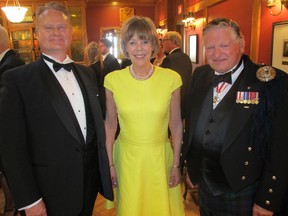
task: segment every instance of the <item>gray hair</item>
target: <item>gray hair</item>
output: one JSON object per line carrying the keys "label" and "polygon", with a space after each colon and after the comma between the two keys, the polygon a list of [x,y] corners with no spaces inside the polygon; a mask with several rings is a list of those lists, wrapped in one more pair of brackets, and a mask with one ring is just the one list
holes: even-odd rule
{"label": "gray hair", "polygon": [[121,30],[121,49],[124,55],[128,58],[129,58],[129,56],[126,50],[127,46],[127,44],[135,34],[141,39],[150,41],[152,44],[153,49],[151,58],[156,56],[158,52],[159,48],[159,43],[156,28],[153,22],[150,18],[146,17],[132,16],[134,17],[129,18],[124,24]]}
{"label": "gray hair", "polygon": [[238,38],[244,39],[244,37],[240,30],[239,25],[234,20],[226,18],[217,18],[215,19],[214,19],[207,24],[203,30],[203,35],[205,35],[207,31],[213,27],[218,27],[222,28],[231,27],[235,33]]}
{"label": "gray hair", "polygon": [[168,31],[164,36],[164,38],[170,39],[173,43],[175,45],[179,47],[181,47],[182,43],[182,38],[180,34],[176,31]]}

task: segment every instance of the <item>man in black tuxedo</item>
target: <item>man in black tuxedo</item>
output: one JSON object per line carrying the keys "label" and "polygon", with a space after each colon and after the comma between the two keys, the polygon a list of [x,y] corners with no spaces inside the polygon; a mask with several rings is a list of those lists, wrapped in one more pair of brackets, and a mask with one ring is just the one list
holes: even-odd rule
{"label": "man in black tuxedo", "polygon": [[252,62],[248,56],[244,54],[245,41],[236,22],[225,18],[218,18],[208,23],[203,32],[203,43],[208,64],[197,68],[193,74],[191,89],[188,99],[189,105],[182,151],[182,163],[185,159],[191,187],[198,185],[200,211],[202,216],[233,215],[244,215],[271,216],[279,211],[281,206],[285,206],[283,202],[288,185],[288,147],[287,143],[288,137],[287,129],[288,115],[288,76],[284,72],[269,66],[261,66]]}
{"label": "man in black tuxedo", "polygon": [[173,70],[177,72],[181,76],[183,84],[181,88],[181,110],[182,118],[186,117],[185,116],[186,110],[185,112],[187,102],[189,87],[191,82],[192,70],[192,64],[190,59],[188,55],[183,52],[180,47],[182,43],[182,38],[180,34],[178,32],[174,31],[168,31],[164,36],[162,40],[163,44],[163,49],[164,51],[167,55],[163,60],[162,64],[160,66],[164,68],[168,68]]}
{"label": "man in black tuxedo", "polygon": [[99,45],[100,43],[100,48],[103,59],[104,67],[103,72],[104,70],[104,76],[105,76],[109,73],[115,70],[119,70],[120,69],[120,65],[117,59],[111,54],[110,53],[110,49],[112,46],[113,45],[111,41],[106,38],[104,38],[100,40]]}
{"label": "man in black tuxedo", "polygon": [[97,97],[98,91],[93,71],[84,66],[74,64],[67,54],[72,38],[72,27],[67,9],[61,3],[49,3],[42,7],[38,7],[36,31],[42,54],[36,62],[5,72],[2,77],[0,100],[0,151],[6,176],[15,201],[16,207],[27,215],[87,216],[92,215],[95,200],[98,192],[102,193],[108,199],[113,199],[108,160],[105,148],[104,126],[100,106]]}
{"label": "man in black tuxedo", "polygon": [[[0,44],[0,80],[3,73],[4,72],[9,69],[17,67],[25,64],[23,60],[22,61],[14,50],[10,49],[9,42],[9,37],[8,33],[6,29],[0,25],[0,39],[1,37]],[[5,214],[10,213],[13,214],[14,210],[15,212],[13,198],[10,190],[3,170],[2,164],[0,161],[0,180],[4,195],[5,199],[4,215]]]}

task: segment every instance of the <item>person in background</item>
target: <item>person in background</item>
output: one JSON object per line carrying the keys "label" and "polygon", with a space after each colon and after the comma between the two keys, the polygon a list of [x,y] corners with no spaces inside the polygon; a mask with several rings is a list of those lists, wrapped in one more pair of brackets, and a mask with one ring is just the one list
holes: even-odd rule
{"label": "person in background", "polygon": [[129,58],[125,58],[123,59],[122,60],[120,65],[120,69],[122,69],[126,68],[126,67],[131,65],[132,63],[130,59]]}
{"label": "person in background", "polygon": [[[132,63],[130,67],[110,73],[105,77],[104,84],[106,91],[106,104],[107,109],[105,122],[106,136],[106,145],[110,166],[110,172],[113,185],[116,189],[116,216],[122,216],[134,215],[141,216],[180,216],[184,216],[183,199],[181,193],[179,164],[182,135],[182,124],[180,106],[180,87],[182,83],[181,78],[176,72],[155,66],[150,63],[150,59],[158,53],[159,45],[155,26],[150,18],[133,16],[124,23],[121,33],[121,49],[125,56],[131,59]],[[120,132],[115,142],[115,134],[117,127],[117,117],[119,120]],[[168,126],[172,136],[171,143],[168,136]]]}
{"label": "person in background", "polygon": [[[24,62],[18,55],[14,50],[10,49],[9,41],[9,37],[8,33],[6,29],[0,25],[0,39],[1,37],[0,44],[0,80],[3,73],[7,70],[13,68],[18,67],[25,64]],[[15,211],[13,198],[6,179],[2,165],[0,160],[0,182],[3,190],[5,201],[4,212],[4,216],[7,216],[17,214],[17,210],[16,209]]]}
{"label": "person in background", "polygon": [[1,36],[0,45],[0,78],[3,73],[4,72],[9,69],[20,66],[25,64],[24,62],[14,50],[10,49],[9,36],[7,31],[4,27],[0,25],[0,38]]}
{"label": "person in background", "polygon": [[151,59],[151,63],[157,66],[160,66],[161,65],[163,61],[166,56],[166,55],[163,49],[163,44],[162,39],[159,39],[159,50],[155,58]]}
{"label": "person in background", "polygon": [[217,18],[210,21],[203,30],[203,43],[208,64],[197,68],[193,74],[190,93],[188,98],[189,106],[186,121],[186,126],[181,162],[185,160],[189,177],[188,181],[191,187],[198,186],[200,214],[206,216],[228,215],[233,216],[239,215],[268,216],[276,215],[285,204],[284,199],[288,184],[288,147],[287,143],[288,137],[287,129],[288,115],[288,76],[284,72],[272,67],[258,65],[252,62],[248,56],[244,54],[245,41],[238,25],[235,21],[225,18]]}
{"label": "person in background", "polygon": [[101,110],[97,97],[98,91],[94,72],[87,67],[74,63],[67,55],[72,39],[72,28],[68,11],[64,4],[51,2],[39,7],[36,16],[36,32],[42,54],[36,62],[17,68],[6,71],[2,76],[0,94],[0,152],[5,172],[16,206],[22,215],[32,216],[80,215],[85,216],[92,215],[95,201],[98,192],[102,193],[108,200],[113,198],[107,153],[105,147],[105,133]]}
{"label": "person in background", "polygon": [[168,31],[164,36],[162,40],[163,45],[163,49],[164,51],[167,55],[163,60],[162,64],[160,66],[164,68],[168,68],[173,70],[179,73],[182,79],[183,85],[181,88],[181,113],[183,119],[186,114],[186,107],[189,88],[190,84],[191,84],[192,68],[192,64],[190,59],[188,55],[184,53],[181,49],[182,42],[182,38],[180,34],[178,32],[174,31]]}
{"label": "person in background", "polygon": [[112,46],[113,45],[111,41],[106,38],[104,38],[99,41],[101,52],[103,58],[104,66],[104,76],[105,76],[109,73],[115,70],[119,70],[120,69],[120,65],[117,59],[111,54],[110,53],[110,49]]}
{"label": "person in background", "polygon": [[105,117],[106,108],[105,93],[105,89],[103,84],[104,82],[104,66],[101,53],[99,44],[97,42],[91,41],[84,49],[84,59],[86,63],[86,65],[92,68],[95,73],[99,90],[99,98],[101,106],[103,117],[104,119]]}

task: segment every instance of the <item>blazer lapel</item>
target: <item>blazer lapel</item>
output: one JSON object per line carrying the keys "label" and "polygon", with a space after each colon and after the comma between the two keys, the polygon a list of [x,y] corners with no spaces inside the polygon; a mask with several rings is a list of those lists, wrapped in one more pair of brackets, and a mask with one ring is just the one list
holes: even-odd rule
{"label": "blazer lapel", "polygon": [[38,67],[41,72],[44,86],[47,91],[47,94],[51,103],[59,118],[68,131],[80,144],[84,144],[83,141],[83,137],[79,137],[79,133],[76,131],[78,130],[75,126],[75,124],[73,120],[73,118],[67,108],[67,105],[63,99],[63,98],[59,92],[59,88],[62,88],[57,79],[43,60],[42,58],[39,58],[37,62]]}
{"label": "blazer lapel", "polygon": [[[253,113],[257,105],[253,104],[237,104],[236,101],[236,94],[235,97],[235,102],[232,108],[232,111],[229,126],[227,129],[226,136],[222,150],[223,153],[230,145],[231,145],[233,141],[238,135],[241,131],[244,126]],[[251,73],[251,71],[255,71],[255,69],[251,69],[249,65],[242,70],[243,76],[239,86],[238,91],[255,92],[260,92],[262,88],[261,82],[255,78],[255,73]]]}

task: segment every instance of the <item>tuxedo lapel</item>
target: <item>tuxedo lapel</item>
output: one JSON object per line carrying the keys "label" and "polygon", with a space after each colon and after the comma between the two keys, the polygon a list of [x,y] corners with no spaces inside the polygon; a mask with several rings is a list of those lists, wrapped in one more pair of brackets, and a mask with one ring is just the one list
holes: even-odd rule
{"label": "tuxedo lapel", "polygon": [[53,73],[42,59],[40,57],[37,63],[39,72],[40,70],[42,75],[42,79],[44,86],[45,90],[47,90],[47,94],[51,103],[59,118],[62,122],[63,124],[69,132],[79,143],[80,144],[84,144],[84,142],[83,137],[79,136],[79,130],[75,124],[75,122],[73,119],[73,113],[69,112],[69,107],[63,98],[60,91],[62,88],[57,79],[54,75]]}
{"label": "tuxedo lapel", "polygon": [[94,75],[93,71],[91,71],[91,74],[87,73],[86,68],[84,72],[83,70],[85,69],[79,67],[79,65],[74,64],[75,68],[75,71],[81,80],[86,91],[93,120],[94,125],[97,135],[98,139],[103,138],[102,134],[106,133],[104,131],[102,113],[98,98],[99,94],[99,90],[97,88],[96,81],[97,80],[90,77]]}

